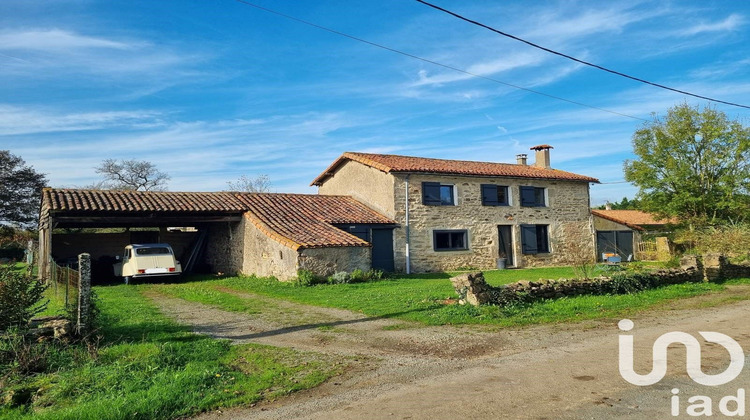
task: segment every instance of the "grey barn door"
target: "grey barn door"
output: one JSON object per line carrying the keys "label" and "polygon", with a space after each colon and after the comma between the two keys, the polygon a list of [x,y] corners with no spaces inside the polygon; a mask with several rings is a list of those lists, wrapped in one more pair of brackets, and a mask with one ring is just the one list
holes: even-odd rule
{"label": "grey barn door", "polygon": [[394,272],[393,236],[393,229],[372,229],[372,268],[389,272]]}

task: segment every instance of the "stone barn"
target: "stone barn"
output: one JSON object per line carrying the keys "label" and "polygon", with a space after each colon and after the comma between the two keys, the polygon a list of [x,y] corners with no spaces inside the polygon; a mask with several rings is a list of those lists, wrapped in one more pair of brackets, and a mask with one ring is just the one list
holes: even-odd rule
{"label": "stone barn", "polygon": [[[163,242],[172,244],[183,267],[203,264],[213,272],[255,274],[261,276],[274,276],[282,280],[293,279],[301,268],[326,276],[337,271],[367,270],[373,267],[393,271],[392,260],[381,256],[392,255],[392,231],[396,223],[349,197],[294,194],[208,192],[149,192],[47,188],[43,191],[40,215],[40,276],[49,275],[51,261],[59,262],[83,252],[91,253],[93,259],[111,264],[128,243]],[[123,232],[107,232],[114,228],[126,228]],[[138,228],[152,228],[148,230],[133,230]]]}

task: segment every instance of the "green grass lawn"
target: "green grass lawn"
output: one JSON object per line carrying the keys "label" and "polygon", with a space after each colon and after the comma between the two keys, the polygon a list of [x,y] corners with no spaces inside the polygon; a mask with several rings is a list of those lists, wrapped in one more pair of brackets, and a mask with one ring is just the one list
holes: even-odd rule
{"label": "green grass lawn", "polygon": [[[142,286],[95,287],[98,298],[102,338],[97,351],[89,351],[85,345],[47,346],[46,365],[41,373],[23,377],[11,377],[0,389],[0,418],[73,419],[169,419],[191,415],[214,408],[248,404],[264,399],[271,399],[299,390],[316,386],[342,370],[344,365],[322,355],[251,344],[232,346],[228,342],[190,333],[188,328],[178,325],[166,318],[140,293]],[[10,392],[33,395],[30,405],[11,407],[1,403]],[[0,378],[5,371],[0,365]]]}
{"label": "green grass lawn", "polygon": [[[704,283],[672,285],[628,295],[604,296],[580,296],[507,307],[485,306],[477,308],[469,305],[446,304],[446,299],[457,297],[449,280],[450,273],[436,273],[405,276],[376,282],[302,287],[272,279],[251,277],[234,277],[222,279],[198,280],[175,284],[148,286],[163,293],[237,312],[256,313],[263,310],[268,303],[238,296],[222,289],[253,293],[305,304],[346,309],[360,312],[371,316],[404,319],[431,325],[456,324],[488,324],[502,326],[514,326],[541,323],[566,322],[598,318],[620,317],[669,303],[675,300],[725,290],[725,285]],[[505,284],[521,280],[555,279],[574,276],[571,267],[486,271],[485,277],[491,285]]]}

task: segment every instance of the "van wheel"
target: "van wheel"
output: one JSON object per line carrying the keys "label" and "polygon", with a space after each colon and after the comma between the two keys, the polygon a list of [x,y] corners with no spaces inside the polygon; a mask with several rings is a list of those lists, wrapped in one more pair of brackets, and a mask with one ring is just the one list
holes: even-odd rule
{"label": "van wheel", "polygon": [[131,277],[129,276],[125,276],[124,278],[124,282],[127,286],[128,285],[131,279]]}

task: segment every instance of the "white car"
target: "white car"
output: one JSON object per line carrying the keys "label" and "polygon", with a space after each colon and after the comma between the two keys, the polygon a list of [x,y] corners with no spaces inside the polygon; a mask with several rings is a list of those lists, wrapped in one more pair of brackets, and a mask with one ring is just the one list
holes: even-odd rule
{"label": "white car", "polygon": [[126,246],[123,255],[117,257],[119,262],[114,265],[114,275],[122,278],[127,285],[131,279],[158,276],[179,276],[182,271],[180,262],[176,260],[174,253],[170,245],[161,243],[163,244],[132,244]]}

